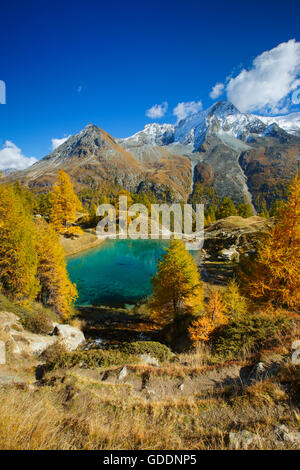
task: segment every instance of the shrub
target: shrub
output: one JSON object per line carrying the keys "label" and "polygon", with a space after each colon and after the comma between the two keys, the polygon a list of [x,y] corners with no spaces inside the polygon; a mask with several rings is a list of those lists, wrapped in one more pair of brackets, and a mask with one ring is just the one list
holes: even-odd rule
{"label": "shrub", "polygon": [[248,351],[255,352],[267,347],[274,347],[278,345],[281,338],[291,333],[294,326],[292,319],[285,313],[272,314],[264,313],[255,313],[241,316],[233,317],[227,325],[215,332],[213,339],[214,348],[216,353],[224,357],[235,357]]}
{"label": "shrub", "polygon": [[289,392],[293,399],[300,403],[300,365],[293,364],[289,364],[282,367],[278,373],[278,377],[281,384],[287,386]]}
{"label": "shrub", "polygon": [[24,328],[34,333],[39,334],[50,334],[53,330],[53,318],[49,311],[38,304],[36,304],[33,311],[28,311],[24,313],[21,319]]}
{"label": "shrub", "polygon": [[170,349],[165,345],[158,342],[148,341],[142,341],[140,342],[135,342],[122,344],[119,348],[123,353],[131,355],[149,354],[153,357],[162,362],[169,360],[173,355]]}
{"label": "shrub", "polygon": [[102,367],[121,366],[127,364],[138,362],[138,357],[124,353],[118,350],[92,350],[88,351],[77,351],[60,355],[51,359],[47,363],[48,370],[59,368],[69,368],[77,366],[84,368],[95,368]]}
{"label": "shrub", "polygon": [[62,342],[58,341],[51,345],[42,353],[41,358],[47,362],[45,363],[51,364],[55,364],[59,362],[67,353],[66,347],[65,346]]}
{"label": "shrub", "polygon": [[13,300],[0,293],[0,311],[5,311],[13,313],[19,317],[22,324],[24,328],[32,332],[39,334],[46,334],[51,333],[53,329],[52,322],[57,320],[57,315],[51,310],[45,307],[41,304],[37,302],[27,305],[23,305],[23,304]]}

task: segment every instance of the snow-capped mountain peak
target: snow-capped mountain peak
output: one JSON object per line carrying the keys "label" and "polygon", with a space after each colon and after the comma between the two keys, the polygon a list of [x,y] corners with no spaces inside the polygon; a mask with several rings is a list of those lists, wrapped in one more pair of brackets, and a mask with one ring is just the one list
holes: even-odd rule
{"label": "snow-capped mountain peak", "polygon": [[127,144],[148,144],[167,145],[174,141],[174,125],[170,124],[164,124],[153,123],[145,125],[144,129],[127,138],[119,139],[119,142],[123,142]]}
{"label": "snow-capped mountain peak", "polygon": [[271,137],[275,135],[275,129],[278,134],[278,129],[270,128],[270,125],[274,123],[285,132],[300,136],[300,113],[295,113],[283,116],[268,117],[247,113],[241,113],[230,101],[218,101],[207,109],[189,116],[181,120],[176,125],[168,124],[161,124],[155,123],[147,124],[144,129],[125,139],[117,139],[121,144],[123,143],[129,146],[154,145],[164,146],[173,143],[177,143],[193,147],[195,151],[199,150],[207,134],[212,134],[222,136],[226,135],[238,139],[247,143],[253,140],[253,136]]}
{"label": "snow-capped mountain peak", "polygon": [[[174,140],[183,144],[194,144],[194,150],[198,150],[201,146],[207,134],[222,135],[226,134],[248,143],[255,136],[274,137],[279,131],[300,136],[300,113],[295,113],[283,116],[267,117],[260,116],[248,113],[242,113],[231,103],[227,101],[218,101],[208,109],[192,115],[180,121],[175,127],[175,133]],[[271,124],[275,124],[279,128],[270,127]]]}

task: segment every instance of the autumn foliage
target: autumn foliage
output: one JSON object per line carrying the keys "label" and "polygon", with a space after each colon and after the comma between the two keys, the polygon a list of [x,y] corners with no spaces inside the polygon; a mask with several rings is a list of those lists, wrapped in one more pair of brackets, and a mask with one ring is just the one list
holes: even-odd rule
{"label": "autumn foliage", "polygon": [[226,324],[228,322],[228,318],[226,315],[226,308],[220,293],[216,290],[211,295],[208,303],[205,308],[205,314],[200,318],[195,320],[192,324],[189,330],[190,337],[193,343],[196,344],[201,341],[208,342],[210,339],[213,332],[219,327]]}
{"label": "autumn foliage", "polygon": [[59,240],[59,236],[51,225],[46,222],[42,217],[34,217],[34,199],[31,200],[28,190],[24,190],[19,184],[0,184],[0,290],[6,295],[23,303],[29,304],[35,300],[41,301],[45,306],[49,306],[59,315],[64,318],[70,315],[72,304],[77,296],[76,286],[69,281],[66,265],[64,252]]}
{"label": "autumn foliage", "polygon": [[255,259],[243,267],[240,273],[244,291],[249,297],[260,302],[272,303],[275,306],[285,306],[297,309],[300,309],[300,181],[298,174],[290,186],[289,199],[279,214],[277,223],[269,232],[260,245]]}
{"label": "autumn foliage", "polygon": [[153,297],[151,303],[154,318],[161,323],[167,323],[175,319],[179,316],[185,313],[197,314],[203,309],[203,291],[199,273],[196,265],[192,257],[187,250],[183,241],[179,240],[172,240],[169,249],[162,257],[158,265],[158,271],[156,275],[152,280],[153,288]]}
{"label": "autumn foliage", "polygon": [[38,300],[50,307],[61,316],[65,318],[70,315],[70,308],[72,304],[78,296],[76,286],[69,280],[66,268],[65,255],[57,234],[51,226],[42,220],[37,223],[38,235],[37,250],[39,261],[37,273],[37,277],[40,283],[41,287],[40,291],[38,295]]}
{"label": "autumn foliage", "polygon": [[16,299],[21,299],[25,298],[29,300],[34,299],[38,292],[39,286],[36,276],[38,261],[37,253],[35,249],[37,238],[36,229],[32,217],[28,216],[19,194],[15,193],[11,185],[0,185],[0,285],[3,291],[11,293]]}
{"label": "autumn foliage", "polygon": [[59,170],[58,176],[53,188],[53,190],[50,195],[51,205],[50,219],[53,227],[56,231],[62,234],[71,235],[77,234],[81,232],[80,228],[72,225],[76,220],[76,212],[82,210],[83,210],[81,203],[75,193],[69,177],[63,170]]}

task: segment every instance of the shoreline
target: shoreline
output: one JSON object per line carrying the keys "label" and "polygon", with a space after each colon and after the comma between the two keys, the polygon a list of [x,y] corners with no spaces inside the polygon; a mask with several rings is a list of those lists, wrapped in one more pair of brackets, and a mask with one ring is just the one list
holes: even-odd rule
{"label": "shoreline", "polygon": [[86,251],[90,249],[98,246],[103,243],[107,239],[100,239],[92,233],[85,232],[78,237],[73,239],[62,236],[60,238],[60,242],[64,250],[66,257]]}

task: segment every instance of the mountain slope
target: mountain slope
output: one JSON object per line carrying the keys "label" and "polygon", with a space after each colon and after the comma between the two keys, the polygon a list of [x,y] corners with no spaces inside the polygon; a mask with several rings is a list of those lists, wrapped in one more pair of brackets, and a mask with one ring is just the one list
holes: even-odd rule
{"label": "mountain slope", "polygon": [[[119,143],[139,159],[145,159],[147,155],[150,161],[155,160],[158,154],[157,146],[160,145],[174,153],[188,156],[191,161],[193,176],[193,182],[198,181],[206,185],[213,186],[220,197],[230,196],[236,203],[255,201],[256,207],[260,206],[257,202],[261,193],[269,204],[276,198],[276,190],[282,186],[283,182],[290,179],[296,173],[298,156],[300,152],[300,140],[297,136],[298,130],[300,136],[300,124],[297,120],[297,113],[289,117],[278,116],[278,122],[283,122],[286,129],[293,129],[293,133],[288,133],[275,122],[277,118],[270,117],[262,119],[258,116],[241,112],[231,103],[224,101],[219,101],[206,110],[183,119],[175,126],[154,124],[148,125],[141,131],[126,139],[118,139]],[[193,184],[189,190],[193,191]]]}
{"label": "mountain slope", "polygon": [[175,124],[149,124],[142,130],[127,138],[117,140],[97,126],[89,125],[80,132],[69,139],[50,154],[26,170],[8,175],[7,179],[18,179],[24,184],[39,188],[49,188],[55,179],[58,169],[62,168],[70,174],[77,189],[87,185],[117,184],[132,191],[153,190],[159,195],[167,192],[173,200],[187,200],[196,181],[208,186],[213,186],[220,197],[230,196],[236,203],[253,201],[259,209],[259,198],[264,197],[269,204],[277,197],[276,192],[295,174],[300,156],[300,112],[289,116],[263,117],[240,112],[233,104],[226,101],[219,101],[207,109],[186,118]]}
{"label": "mountain slope", "polygon": [[192,179],[189,159],[180,155],[174,155],[161,147],[157,147],[152,159],[150,150],[150,156],[145,155],[145,158],[138,158],[119,145],[111,135],[96,126],[90,124],[77,134],[71,137],[51,153],[26,170],[13,173],[8,179],[17,179],[23,184],[33,187],[46,189],[51,187],[56,178],[58,170],[63,169],[71,176],[77,190],[85,186],[109,184],[119,185],[131,191],[137,191],[141,185],[145,188],[149,188],[158,192],[172,188],[174,198],[179,200],[185,197],[189,184],[185,182]]}

